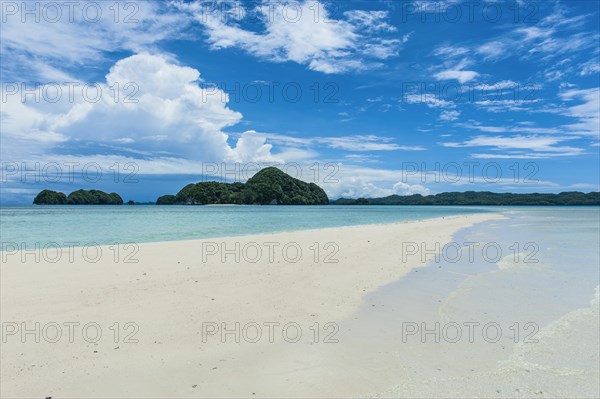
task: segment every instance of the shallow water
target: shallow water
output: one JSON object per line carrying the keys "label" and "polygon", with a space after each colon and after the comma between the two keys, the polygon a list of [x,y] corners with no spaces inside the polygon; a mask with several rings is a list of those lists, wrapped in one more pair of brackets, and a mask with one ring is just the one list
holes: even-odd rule
{"label": "shallow water", "polygon": [[61,246],[72,245],[64,243],[77,243],[84,245],[91,243],[100,244],[153,242],[195,239],[333,227],[416,220],[446,216],[491,211],[483,207],[431,206],[290,206],[280,207],[258,206],[24,206],[20,207],[0,207],[0,234],[3,243],[24,243],[29,250],[36,244],[42,246],[55,243]]}
{"label": "shallow water", "polygon": [[[600,259],[600,208],[497,208],[507,219],[482,223],[459,232],[452,240],[462,247],[462,256],[457,257],[455,247],[449,246],[437,260],[431,254],[429,266],[411,271],[406,277],[367,296],[360,311],[340,326],[346,342],[367,345],[368,353],[377,353],[377,361],[406,378],[406,384],[446,380],[448,389],[457,389],[469,379],[472,388],[478,374],[485,381],[497,383],[497,379],[488,377],[499,373],[528,374],[533,370],[544,374],[531,382],[549,387],[556,376],[597,376],[599,367],[598,294]],[[586,389],[595,394],[599,384],[588,378]],[[472,246],[472,259],[465,243],[478,241],[480,245]],[[511,387],[511,391],[523,394],[528,387]],[[409,394],[416,392],[407,387],[394,392]],[[586,397],[590,393],[574,390]],[[482,249],[487,243],[488,254]]]}

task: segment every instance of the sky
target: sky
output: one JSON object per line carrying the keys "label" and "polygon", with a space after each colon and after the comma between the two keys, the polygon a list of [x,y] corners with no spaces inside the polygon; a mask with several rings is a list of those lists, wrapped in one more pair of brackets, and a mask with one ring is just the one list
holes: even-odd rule
{"label": "sky", "polygon": [[153,201],[162,194],[175,194],[187,184],[200,181],[245,181],[263,167],[274,166],[297,178],[320,185],[331,198],[423,194],[456,191],[533,192],[598,191],[600,183],[600,1],[399,0],[389,1],[150,1],[1,1],[0,6],[1,181],[0,204],[30,204],[39,191],[47,188],[68,193],[80,188],[118,192],[124,200]]}

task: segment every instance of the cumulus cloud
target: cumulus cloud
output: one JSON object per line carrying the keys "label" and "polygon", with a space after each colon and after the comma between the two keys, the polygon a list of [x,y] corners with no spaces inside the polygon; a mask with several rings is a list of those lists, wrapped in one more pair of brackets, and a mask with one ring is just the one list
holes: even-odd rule
{"label": "cumulus cloud", "polygon": [[403,196],[417,194],[427,195],[430,194],[430,190],[421,185],[417,184],[412,185],[407,183],[399,182],[392,184],[382,184],[381,182],[375,183],[365,181],[361,179],[357,179],[356,181],[342,181],[341,184],[340,190],[335,190],[339,192],[331,197],[334,198],[340,197],[349,198],[369,198],[384,197],[392,195],[399,195]]}
{"label": "cumulus cloud", "polygon": [[243,133],[237,141],[235,148],[231,149],[228,158],[232,158],[236,162],[256,162],[260,161],[277,162],[282,162],[284,161],[271,155],[272,144],[266,144],[266,137],[254,131],[248,131]]}
{"label": "cumulus cloud", "polygon": [[417,184],[410,185],[410,184],[402,182],[398,182],[393,186],[393,190],[395,191],[397,195],[411,195],[415,194],[428,195],[430,194],[430,190],[421,185]]}
{"label": "cumulus cloud", "polygon": [[[143,53],[128,57],[117,62],[106,76],[106,81],[98,83],[91,93],[102,93],[98,101],[91,101],[83,85],[75,89],[71,99],[65,91],[58,102],[39,101],[22,102],[19,95],[7,96],[8,101],[3,110],[7,117],[2,122],[3,140],[13,140],[7,148],[35,148],[39,151],[53,152],[60,143],[60,150],[75,155],[90,151],[84,143],[95,143],[92,147],[96,151],[102,151],[103,146],[109,146],[115,152],[134,153],[157,157],[166,156],[219,161],[251,161],[259,159],[273,159],[270,154],[271,146],[265,143],[265,138],[253,132],[242,133],[233,149],[228,143],[229,136],[222,130],[241,121],[242,114],[227,107],[227,95],[211,88],[210,92],[199,86],[200,72],[193,68],[182,66],[165,56]],[[8,146],[3,145],[3,154]],[[44,85],[38,89],[44,91]]]}

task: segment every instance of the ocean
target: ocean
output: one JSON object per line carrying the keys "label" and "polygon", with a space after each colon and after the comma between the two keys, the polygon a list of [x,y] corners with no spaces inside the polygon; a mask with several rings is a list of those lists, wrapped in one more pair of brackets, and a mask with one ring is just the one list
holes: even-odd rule
{"label": "ocean", "polygon": [[429,206],[399,207],[395,206],[204,206],[28,206],[0,207],[0,233],[2,242],[33,249],[37,246],[69,246],[100,245],[185,240],[302,230],[307,229],[398,222],[491,211],[483,207]]}
{"label": "ocean", "polygon": [[[519,395],[519,386],[532,379],[543,389],[558,384],[555,376],[572,375],[588,376],[597,374],[600,338],[598,300],[600,280],[600,207],[492,207],[507,218],[481,223],[459,231],[441,251],[439,256],[429,255],[427,267],[415,269],[399,280],[383,287],[365,297],[361,310],[339,326],[342,331],[348,331],[347,342],[367,345],[367,353],[378,353],[377,361],[400,375],[404,375],[415,386],[431,385],[432,392],[438,389],[454,390],[469,386],[475,392],[483,386],[498,382],[493,377],[501,374],[505,384],[493,388],[507,395]],[[408,383],[393,393],[412,397],[416,391]],[[356,359],[366,362],[370,359]]]}

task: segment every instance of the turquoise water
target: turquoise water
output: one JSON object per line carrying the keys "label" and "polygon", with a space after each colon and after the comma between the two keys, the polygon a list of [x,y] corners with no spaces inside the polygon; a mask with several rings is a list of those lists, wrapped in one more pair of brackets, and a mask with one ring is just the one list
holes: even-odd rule
{"label": "turquoise water", "polygon": [[50,244],[62,246],[73,245],[126,243],[131,242],[154,242],[230,236],[344,226],[405,221],[490,211],[484,207],[430,206],[413,206],[409,207],[387,206],[293,206],[280,207],[248,206],[215,207],[195,206],[23,206],[19,207],[0,207],[0,233],[2,243],[25,244],[27,249]]}

